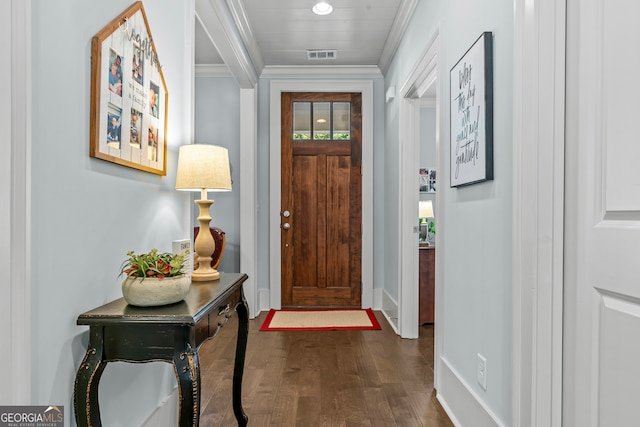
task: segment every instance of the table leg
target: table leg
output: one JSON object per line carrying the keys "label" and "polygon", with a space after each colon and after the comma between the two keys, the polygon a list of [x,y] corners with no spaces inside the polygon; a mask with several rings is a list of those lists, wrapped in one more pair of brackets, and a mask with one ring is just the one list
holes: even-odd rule
{"label": "table leg", "polygon": [[[77,372],[74,385],[74,407],[76,422],[79,427],[91,426],[98,427],[102,427],[100,415],[98,396],[98,389],[99,381],[106,365],[102,359],[103,355],[101,346],[92,347],[90,341],[89,347],[81,364]],[[101,335],[101,331],[91,331],[92,335],[98,334]],[[101,337],[98,337],[99,340],[93,342],[101,342]]]}
{"label": "table leg", "polygon": [[179,427],[196,427],[199,425],[200,407],[200,371],[198,353],[187,344],[187,349],[180,353],[176,353],[173,362],[175,372],[178,384],[179,398]]}
{"label": "table leg", "polygon": [[243,409],[241,400],[242,396],[241,390],[248,337],[248,308],[243,293],[242,299],[235,307],[238,317],[238,332],[233,379],[233,410],[239,426],[245,427],[248,422],[248,418]]}

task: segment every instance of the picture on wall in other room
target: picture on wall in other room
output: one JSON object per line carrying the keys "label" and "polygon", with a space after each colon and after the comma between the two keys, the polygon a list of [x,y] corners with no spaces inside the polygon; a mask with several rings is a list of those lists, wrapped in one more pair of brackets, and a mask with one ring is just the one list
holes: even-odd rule
{"label": "picture on wall in other room", "polygon": [[433,168],[421,168],[419,171],[419,184],[420,192],[425,193],[436,193],[436,170]]}

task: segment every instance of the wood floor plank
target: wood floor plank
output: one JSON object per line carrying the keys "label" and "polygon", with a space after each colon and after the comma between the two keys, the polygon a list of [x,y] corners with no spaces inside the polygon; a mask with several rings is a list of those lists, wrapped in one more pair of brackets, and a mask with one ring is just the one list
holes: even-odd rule
{"label": "wood floor plank", "polygon": [[388,426],[390,427],[397,426],[389,402],[384,394],[381,387],[377,387],[373,388],[364,388],[365,403],[365,407],[369,417],[372,421],[372,426]]}
{"label": "wood floor plank", "polygon": [[300,397],[298,400],[298,405],[296,413],[297,414],[296,421],[296,425],[304,425],[310,419],[314,419],[318,420],[322,417],[322,413],[320,401],[317,397],[310,397]]}
{"label": "wood floor plank", "polygon": [[271,416],[272,425],[277,426],[291,426],[296,425],[296,420],[298,416],[297,410],[298,408],[298,397],[296,385],[282,385],[277,391]]}
{"label": "wood floor plank", "polygon": [[[435,396],[433,385],[433,326],[422,326],[417,340],[404,340],[398,337],[380,313],[375,313],[382,327],[381,331],[315,331],[259,332],[266,313],[250,321],[243,390],[243,407],[249,418],[249,425],[261,426],[394,427],[449,427],[453,426]],[[214,339],[204,344],[200,350],[200,358],[202,378],[201,425],[211,427],[235,425],[231,403],[231,386],[238,318],[234,315]]]}

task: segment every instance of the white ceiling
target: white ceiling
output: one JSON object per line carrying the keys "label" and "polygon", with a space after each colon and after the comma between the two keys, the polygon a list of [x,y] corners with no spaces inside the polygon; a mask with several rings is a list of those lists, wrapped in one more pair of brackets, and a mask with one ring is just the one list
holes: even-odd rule
{"label": "white ceiling", "polygon": [[[335,8],[332,14],[318,17],[310,10],[316,1],[312,0],[197,0],[196,11],[206,9],[227,11],[234,18],[235,26],[259,75],[264,66],[378,66],[383,73],[391,60],[418,0],[327,0]],[[214,45],[217,29],[210,28],[219,22],[207,18],[207,14],[203,12],[196,22],[195,59],[197,65],[210,65],[223,64],[224,60]],[[337,50],[337,58],[332,60],[307,60],[308,49],[328,49]]]}
{"label": "white ceiling", "polygon": [[210,40],[201,23],[198,19],[196,19],[195,26],[195,63],[198,65],[222,65],[224,62],[217,50]]}

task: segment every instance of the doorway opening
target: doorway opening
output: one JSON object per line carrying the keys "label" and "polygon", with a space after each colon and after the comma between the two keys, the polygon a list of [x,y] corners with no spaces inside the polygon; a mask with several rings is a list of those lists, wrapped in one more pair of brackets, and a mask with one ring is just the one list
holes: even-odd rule
{"label": "doorway opening", "polygon": [[[404,338],[417,338],[419,322],[419,203],[420,199],[431,199],[434,209],[434,216],[438,221],[439,230],[444,219],[442,213],[442,192],[437,191],[437,173],[443,163],[441,159],[442,155],[439,138],[439,124],[440,120],[439,105],[440,91],[438,82],[439,70],[439,35],[436,33],[408,76],[400,91],[400,166],[399,170],[403,171],[400,181],[401,192],[400,197],[399,227],[400,245],[398,265],[399,265],[398,320],[397,331]],[[432,164],[421,165],[421,110],[430,107],[435,110],[435,146]],[[438,343],[441,329],[438,322],[439,290],[441,280],[438,265],[442,265],[439,256],[435,255],[434,309],[436,353],[440,347]],[[432,193],[420,193],[419,172],[422,167],[428,170],[429,166],[435,166],[435,180]],[[441,248],[443,242],[441,233],[435,233],[435,247]]]}
{"label": "doorway opening", "polygon": [[419,217],[418,242],[419,249],[418,264],[419,277],[418,284],[419,288],[418,325],[421,326],[427,324],[433,325],[435,321],[435,259],[436,255],[435,236],[438,222],[435,213],[437,208],[436,197],[438,185],[438,177],[436,165],[436,114],[437,116],[435,85],[420,99],[418,143],[419,157],[419,201],[418,213]]}
{"label": "doorway opening", "polygon": [[361,304],[361,308],[372,308],[374,302],[373,279],[373,129],[373,80],[273,80],[270,84],[270,102],[269,169],[269,251],[270,255],[269,266],[269,289],[260,292],[260,307],[278,309],[282,308],[282,269],[281,250],[282,242],[281,229],[282,213],[280,209],[282,202],[281,176],[282,172],[281,144],[282,132],[281,118],[282,94],[288,92],[339,92],[360,93],[362,97],[362,212]]}

